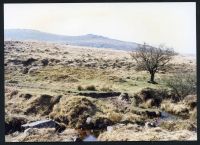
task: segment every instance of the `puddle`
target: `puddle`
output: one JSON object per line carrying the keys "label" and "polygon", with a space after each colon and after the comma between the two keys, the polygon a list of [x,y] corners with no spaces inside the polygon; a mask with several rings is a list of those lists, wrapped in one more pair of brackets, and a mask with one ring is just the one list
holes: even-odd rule
{"label": "puddle", "polygon": [[83,140],[84,141],[97,141],[97,138],[96,137],[92,135],[90,135],[86,136]]}
{"label": "puddle", "polygon": [[181,118],[177,116],[169,113],[167,112],[161,112],[161,116],[160,119],[165,120],[172,120],[173,121],[178,119]]}

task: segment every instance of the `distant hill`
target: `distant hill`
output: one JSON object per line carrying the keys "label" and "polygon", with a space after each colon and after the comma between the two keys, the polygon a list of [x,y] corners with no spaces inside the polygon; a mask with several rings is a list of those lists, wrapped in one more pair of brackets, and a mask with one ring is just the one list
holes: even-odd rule
{"label": "distant hill", "polygon": [[132,42],[121,41],[119,40],[109,38],[97,35],[91,34],[84,35],[78,36],[74,36],[60,35],[43,32],[35,30],[27,29],[5,29],[4,32],[4,39],[7,40],[16,40],[20,41],[34,40],[41,41],[54,42],[63,43],[71,45],[84,46],[102,48],[110,48],[118,50],[123,50],[127,51],[134,50],[139,44]]}

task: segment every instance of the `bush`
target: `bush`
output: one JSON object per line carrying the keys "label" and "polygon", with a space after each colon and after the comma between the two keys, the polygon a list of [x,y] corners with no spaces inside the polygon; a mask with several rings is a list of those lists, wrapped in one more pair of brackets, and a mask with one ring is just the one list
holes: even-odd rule
{"label": "bush", "polygon": [[111,92],[113,90],[108,87],[105,87],[105,86],[100,89],[100,90],[104,92]]}
{"label": "bush", "polygon": [[80,85],[76,88],[80,91],[84,90],[84,88]]}
{"label": "bush", "polygon": [[175,96],[178,100],[179,101],[183,99],[188,95],[192,94],[196,94],[196,77],[195,73],[176,73],[175,75],[171,77],[166,80],[166,85],[170,88],[171,88],[173,94],[174,92]]}
{"label": "bush", "polygon": [[86,86],[85,89],[86,90],[92,91],[96,91],[96,87],[93,85],[88,85],[90,86]]}
{"label": "bush", "polygon": [[168,94],[167,90],[155,89],[147,87],[147,88],[142,89],[140,92],[134,95],[135,101],[136,106],[141,105],[141,104],[146,106],[147,108],[149,107],[151,108],[153,106],[159,107],[163,99],[168,98],[169,94]]}
{"label": "bush", "polygon": [[108,117],[111,121],[116,122],[120,122],[122,119],[122,115],[120,113],[110,112],[112,113],[108,113]]}

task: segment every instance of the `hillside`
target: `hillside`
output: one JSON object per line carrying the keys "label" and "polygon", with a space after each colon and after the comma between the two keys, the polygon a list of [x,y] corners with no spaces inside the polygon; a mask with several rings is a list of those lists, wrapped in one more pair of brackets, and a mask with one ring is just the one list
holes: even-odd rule
{"label": "hillside", "polygon": [[123,50],[127,51],[134,50],[136,47],[137,49],[138,44],[133,42],[127,42],[109,38],[102,36],[91,34],[83,35],[79,36],[75,36],[59,35],[43,32],[35,30],[27,29],[6,29],[4,32],[4,39],[7,40],[11,40],[26,41],[31,40],[36,41],[55,42],[67,44],[71,45],[82,46],[92,47],[101,48],[109,48],[119,50]]}

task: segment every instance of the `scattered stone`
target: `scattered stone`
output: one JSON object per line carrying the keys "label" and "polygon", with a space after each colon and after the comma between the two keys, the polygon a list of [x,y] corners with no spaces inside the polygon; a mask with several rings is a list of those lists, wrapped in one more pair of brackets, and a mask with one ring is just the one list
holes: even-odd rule
{"label": "scattered stone", "polygon": [[156,123],[154,122],[146,122],[145,125],[146,128],[152,127],[156,127]]}
{"label": "scattered stone", "polygon": [[32,128],[28,128],[24,130],[24,134],[27,136],[28,136],[34,133],[36,131]]}
{"label": "scattered stone", "polygon": [[114,129],[113,128],[112,126],[107,126],[107,131],[110,132]]}
{"label": "scattered stone", "polygon": [[89,124],[90,124],[92,119],[93,118],[89,117],[86,119],[86,123]]}

